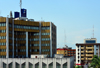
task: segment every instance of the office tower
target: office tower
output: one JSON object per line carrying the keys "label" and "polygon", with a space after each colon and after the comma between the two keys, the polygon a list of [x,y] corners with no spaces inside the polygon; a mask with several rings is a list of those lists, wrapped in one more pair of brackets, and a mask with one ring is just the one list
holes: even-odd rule
{"label": "office tower", "polygon": [[82,65],[86,64],[91,63],[91,61],[94,55],[97,55],[99,58],[100,54],[100,43],[96,43],[96,38],[94,39],[85,39],[85,43],[76,43],[76,65]]}
{"label": "office tower", "polygon": [[35,21],[32,19],[30,19],[23,17],[13,19],[15,18],[1,17],[0,18],[0,58],[22,58],[29,57],[33,54],[47,54],[49,58],[50,57],[51,57],[55,56],[53,55],[56,54],[56,26],[51,22]]}

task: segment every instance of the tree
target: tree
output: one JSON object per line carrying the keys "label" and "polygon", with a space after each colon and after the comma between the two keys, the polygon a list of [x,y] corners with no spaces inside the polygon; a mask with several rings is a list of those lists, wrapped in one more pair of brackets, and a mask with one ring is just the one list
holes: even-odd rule
{"label": "tree", "polygon": [[94,56],[91,63],[90,62],[90,67],[96,68],[100,68],[100,56],[99,59],[97,55],[94,55]]}

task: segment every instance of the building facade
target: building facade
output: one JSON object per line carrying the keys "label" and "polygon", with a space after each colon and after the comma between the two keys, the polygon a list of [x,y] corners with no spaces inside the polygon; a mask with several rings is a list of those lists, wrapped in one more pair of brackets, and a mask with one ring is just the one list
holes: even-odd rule
{"label": "building facade", "polygon": [[30,57],[32,53],[33,54],[47,54],[49,58],[50,57],[51,57],[55,56],[53,55],[56,54],[56,27],[52,22],[34,21],[30,19],[24,18],[16,18],[16,19],[5,17],[0,17],[0,58],[21,58]]}
{"label": "building facade", "polygon": [[82,44],[77,43],[76,46],[76,65],[85,65],[83,64],[91,63],[91,61],[94,55],[97,55],[99,58],[100,54],[100,43],[80,43]]}
{"label": "building facade", "polygon": [[0,68],[73,68],[74,66],[74,57],[70,57],[68,58],[6,58],[8,59],[4,58],[0,58]]}
{"label": "building facade", "polygon": [[56,54],[63,54],[65,56],[75,56],[76,52],[76,49],[68,48],[57,48],[57,50]]}

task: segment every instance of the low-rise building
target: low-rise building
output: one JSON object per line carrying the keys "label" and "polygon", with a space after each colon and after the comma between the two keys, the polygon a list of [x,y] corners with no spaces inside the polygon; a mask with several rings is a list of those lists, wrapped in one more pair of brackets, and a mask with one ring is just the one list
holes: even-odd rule
{"label": "low-rise building", "polygon": [[74,66],[74,57],[73,56],[71,57],[67,57],[65,58],[61,57],[63,58],[59,57],[61,58],[57,57],[57,54],[55,58],[6,58],[8,59],[4,58],[0,58],[0,68],[73,68]]}

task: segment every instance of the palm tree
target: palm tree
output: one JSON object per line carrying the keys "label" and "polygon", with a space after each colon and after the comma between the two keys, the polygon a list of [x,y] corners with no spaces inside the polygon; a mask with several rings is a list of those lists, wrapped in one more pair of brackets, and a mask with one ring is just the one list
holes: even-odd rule
{"label": "palm tree", "polygon": [[94,56],[91,63],[90,62],[90,67],[96,68],[100,68],[100,56],[99,59],[97,55],[94,55]]}

